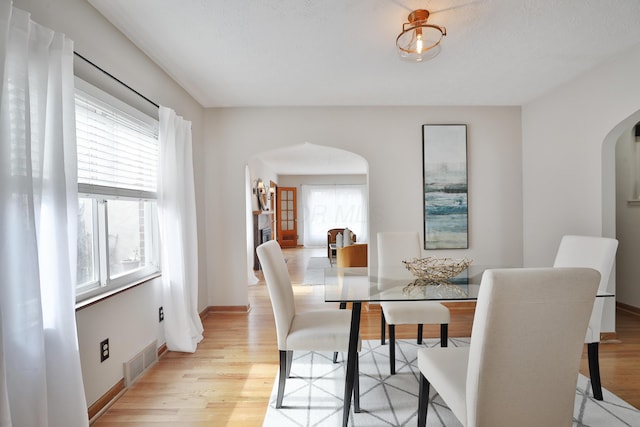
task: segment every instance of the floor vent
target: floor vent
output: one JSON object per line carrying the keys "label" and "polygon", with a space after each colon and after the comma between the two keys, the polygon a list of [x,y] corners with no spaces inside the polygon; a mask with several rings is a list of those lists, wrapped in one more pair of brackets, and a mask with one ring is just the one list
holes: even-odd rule
{"label": "floor vent", "polygon": [[157,341],[154,341],[147,346],[128,361],[124,363],[124,371],[125,387],[131,386],[139,377],[144,371],[157,362]]}

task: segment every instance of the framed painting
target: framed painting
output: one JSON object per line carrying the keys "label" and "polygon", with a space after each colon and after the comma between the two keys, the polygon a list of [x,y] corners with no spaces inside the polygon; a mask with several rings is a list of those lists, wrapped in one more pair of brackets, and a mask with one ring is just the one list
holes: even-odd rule
{"label": "framed painting", "polygon": [[468,202],[467,179],[467,132],[466,125],[423,125],[423,183],[424,205],[424,249],[468,249]]}

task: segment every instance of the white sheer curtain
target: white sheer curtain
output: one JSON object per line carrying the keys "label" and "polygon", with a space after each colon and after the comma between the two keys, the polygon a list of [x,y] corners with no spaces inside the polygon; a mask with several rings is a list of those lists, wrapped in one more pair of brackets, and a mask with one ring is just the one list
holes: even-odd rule
{"label": "white sheer curtain", "polygon": [[28,13],[12,7],[11,1],[0,4],[0,50],[1,90],[0,113],[0,321],[0,426],[69,427],[89,426],[79,355],[75,317],[76,251],[77,219],[77,175],[74,111],[73,42],[60,33],[56,33],[31,21]]}
{"label": "white sheer curtain", "polygon": [[160,122],[159,131],[160,152],[158,176],[158,200],[159,222],[161,239],[162,277],[164,296],[165,319],[164,323],[166,344],[169,350],[188,352],[195,352],[197,345],[202,339],[203,327],[197,310],[198,290],[198,267],[197,236],[192,148],[191,123],[178,116],[172,109],[161,106],[159,113]]}
{"label": "white sheer curtain", "polygon": [[304,212],[304,246],[327,246],[327,230],[334,228],[348,228],[356,234],[358,242],[368,242],[368,223],[367,218],[368,208],[367,185],[346,185],[302,185],[302,192]]}

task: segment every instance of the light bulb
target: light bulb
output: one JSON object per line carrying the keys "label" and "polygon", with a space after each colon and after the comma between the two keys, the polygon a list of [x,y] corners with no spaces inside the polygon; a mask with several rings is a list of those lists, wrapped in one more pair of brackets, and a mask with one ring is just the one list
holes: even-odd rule
{"label": "light bulb", "polygon": [[422,34],[418,34],[417,36],[416,45],[416,50],[418,54],[421,54],[423,50],[423,45]]}

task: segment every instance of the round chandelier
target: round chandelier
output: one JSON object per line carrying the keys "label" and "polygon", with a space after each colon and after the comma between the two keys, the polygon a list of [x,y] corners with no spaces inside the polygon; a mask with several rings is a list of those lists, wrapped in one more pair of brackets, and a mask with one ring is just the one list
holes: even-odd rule
{"label": "round chandelier", "polygon": [[408,15],[408,22],[403,24],[402,32],[397,37],[396,42],[401,58],[410,61],[419,62],[433,58],[440,52],[440,43],[442,39],[446,34],[446,28],[436,25],[428,24],[429,10],[420,9],[412,12]]}

